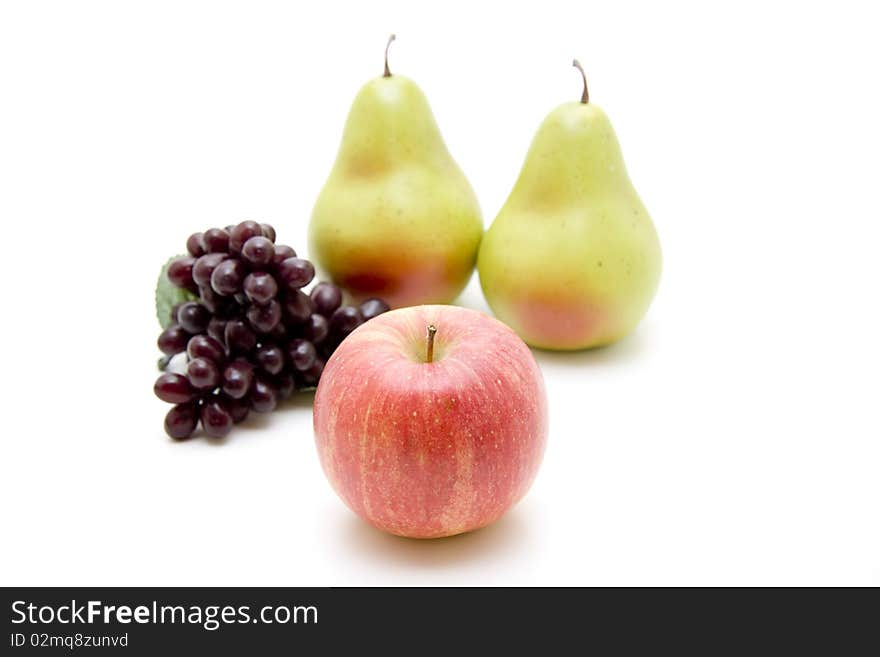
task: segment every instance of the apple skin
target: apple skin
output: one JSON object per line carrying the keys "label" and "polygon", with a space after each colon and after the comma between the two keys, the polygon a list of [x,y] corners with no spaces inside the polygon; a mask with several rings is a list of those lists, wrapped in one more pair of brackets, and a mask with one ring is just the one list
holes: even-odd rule
{"label": "apple skin", "polygon": [[[494,522],[526,494],[542,461],[548,433],[548,405],[541,371],[525,343],[506,325],[480,312],[455,306],[425,305],[390,311],[365,323],[344,340],[326,364],[313,402],[315,439],[321,464],[333,488],[352,510],[375,527],[397,535],[415,538],[445,537],[473,530]],[[427,326],[436,326],[433,362],[425,362]]]}

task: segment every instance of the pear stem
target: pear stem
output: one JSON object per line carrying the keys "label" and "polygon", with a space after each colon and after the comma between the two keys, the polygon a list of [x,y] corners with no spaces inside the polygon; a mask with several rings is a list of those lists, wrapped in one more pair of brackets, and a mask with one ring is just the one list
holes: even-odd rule
{"label": "pear stem", "polygon": [[426,350],[426,362],[429,363],[433,362],[434,340],[437,329],[434,325],[429,325],[427,328],[427,336],[426,341],[427,345]]}
{"label": "pear stem", "polygon": [[581,103],[585,104],[589,104],[589,95],[586,77],[583,69],[580,63],[577,59],[574,59],[572,65],[580,71],[583,81],[583,91],[581,99]]}
{"label": "pear stem", "polygon": [[391,34],[388,39],[385,50],[385,64],[383,77],[390,77],[391,74],[388,63],[388,52],[391,44],[396,38],[396,34]]}

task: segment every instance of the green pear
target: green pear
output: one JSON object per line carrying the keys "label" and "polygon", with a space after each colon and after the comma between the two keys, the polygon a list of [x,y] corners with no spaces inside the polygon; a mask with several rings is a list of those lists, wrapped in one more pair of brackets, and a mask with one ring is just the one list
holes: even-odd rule
{"label": "green pear", "polygon": [[615,132],[603,110],[589,102],[586,77],[576,59],[574,65],[582,72],[584,89],[581,101],[563,104],[548,114],[535,135],[514,188],[483,239],[478,258],[478,269],[483,292],[493,312],[533,347],[561,350],[576,350],[608,344],[630,333],[647,311],[658,285],[662,259],[658,237],[651,219],[628,176]]}
{"label": "green pear", "polygon": [[412,80],[389,72],[386,46],[384,75],[365,84],[356,96],[349,113],[336,160],[329,177],[314,206],[309,229],[310,256],[333,282],[347,290],[357,300],[376,295],[394,307],[451,302],[463,289],[472,274],[484,228],[478,201],[467,179],[449,153],[424,94]]}

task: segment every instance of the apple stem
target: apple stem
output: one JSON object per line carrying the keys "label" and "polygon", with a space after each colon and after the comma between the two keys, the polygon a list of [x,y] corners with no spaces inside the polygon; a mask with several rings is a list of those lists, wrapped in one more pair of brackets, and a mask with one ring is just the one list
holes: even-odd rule
{"label": "apple stem", "polygon": [[[583,91],[581,99],[581,103],[585,104],[589,104],[589,95],[586,77],[583,69],[580,63],[577,59],[574,59],[572,65],[580,71],[583,81]],[[386,65],[386,71],[387,69],[387,63]]]}
{"label": "apple stem", "polygon": [[427,328],[427,335],[426,362],[430,364],[433,360],[434,338],[437,330],[434,325],[429,325]]}
{"label": "apple stem", "polygon": [[390,77],[391,73],[388,64],[388,52],[391,44],[396,38],[396,34],[391,34],[388,39],[385,50],[385,65],[383,77]]}

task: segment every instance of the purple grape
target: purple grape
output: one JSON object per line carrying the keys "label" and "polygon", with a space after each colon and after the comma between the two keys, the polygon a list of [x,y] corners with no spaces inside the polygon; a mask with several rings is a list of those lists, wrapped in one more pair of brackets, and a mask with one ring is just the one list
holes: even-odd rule
{"label": "purple grape", "polygon": [[289,258],[296,257],[297,255],[294,249],[286,245],[275,245],[274,250],[274,254],[272,262],[272,265],[277,268],[283,261]]}
{"label": "purple grape", "polygon": [[302,339],[294,339],[287,345],[287,354],[294,368],[299,371],[305,371],[310,369],[314,364],[317,357],[317,352],[314,345],[309,341]]}
{"label": "purple grape", "polygon": [[215,268],[227,258],[226,254],[222,253],[208,253],[198,258],[195,262],[192,272],[192,278],[199,287],[204,288],[210,288],[211,277]]}
{"label": "purple grape", "polygon": [[222,385],[223,391],[233,399],[240,399],[246,395],[251,388],[251,385],[254,381],[254,366],[243,358],[237,358],[223,369],[223,381]]}
{"label": "purple grape", "polygon": [[226,230],[216,228],[212,228],[204,232],[203,237],[204,248],[207,253],[227,253],[229,244],[229,235]]}
{"label": "purple grape", "polygon": [[198,287],[199,301],[216,317],[225,318],[235,314],[238,310],[238,306],[232,298],[220,295],[210,287],[206,288]]}
{"label": "purple grape", "polygon": [[321,343],[327,338],[329,331],[329,325],[327,319],[321,315],[315,313],[310,316],[308,320],[299,330],[300,336],[316,345]]}
{"label": "purple grape", "polygon": [[269,374],[274,375],[279,374],[284,367],[285,363],[284,351],[276,345],[268,344],[264,344],[257,348],[254,354],[254,360],[262,370]]}
{"label": "purple grape", "polygon": [[222,397],[224,404],[231,416],[235,425],[245,420],[248,416],[251,409],[249,400],[245,398],[239,399],[233,399],[224,395]]}
{"label": "purple grape", "polygon": [[197,258],[205,254],[205,248],[203,240],[203,233],[197,232],[190,235],[186,243],[187,250],[192,257]]}
{"label": "purple grape", "polygon": [[173,305],[170,312],[169,317],[172,324],[176,323],[177,314],[180,308],[185,302],[180,302]]}
{"label": "purple grape", "polygon": [[246,353],[252,350],[256,346],[257,340],[256,335],[246,322],[241,319],[233,319],[226,323],[225,332],[225,343],[230,351],[236,353]]}
{"label": "purple grape", "polygon": [[268,333],[274,329],[280,321],[282,313],[281,306],[278,301],[274,299],[264,306],[253,305],[248,309],[246,314],[248,321],[253,329],[260,333]]}
{"label": "purple grape", "polygon": [[187,376],[192,386],[196,389],[200,391],[212,390],[218,386],[220,382],[220,374],[217,365],[213,362],[204,358],[197,358],[188,362],[186,370]]}
{"label": "purple grape", "polygon": [[274,243],[276,239],[276,232],[274,228],[270,224],[266,223],[262,223],[261,226],[262,235]]}
{"label": "purple grape", "polygon": [[174,404],[182,404],[192,401],[196,396],[196,392],[186,377],[179,374],[169,373],[164,373],[158,377],[154,385],[154,392],[157,397],[163,401]]}
{"label": "purple grape", "polygon": [[219,307],[216,313],[216,316],[222,319],[227,320],[240,317],[243,309],[235,300],[229,297],[220,297],[223,299],[223,303]]}
{"label": "purple grape", "polygon": [[227,320],[215,316],[210,319],[206,332],[209,336],[213,338],[222,345],[225,344],[225,328]]}
{"label": "purple grape", "polygon": [[239,358],[228,365],[224,368],[222,378],[223,378],[222,389],[230,398],[237,399],[243,398],[249,391],[253,381],[253,366],[246,360]]}
{"label": "purple grape", "polygon": [[287,339],[288,335],[288,330],[283,321],[280,321],[273,329],[266,334],[268,337],[277,342],[283,342]]}
{"label": "purple grape", "polygon": [[255,267],[264,267],[270,264],[274,256],[274,244],[267,238],[260,235],[252,237],[246,241],[242,247],[242,257],[251,265]]}
{"label": "purple grape", "polygon": [[208,335],[201,334],[191,337],[187,346],[187,352],[190,359],[204,358],[213,362],[217,365],[221,365],[225,360],[225,350],[222,344],[214,338]]}
{"label": "purple grape", "polygon": [[267,381],[257,378],[254,382],[253,386],[250,392],[250,400],[252,409],[259,413],[271,412],[277,406],[277,393],[273,386]]}
{"label": "purple grape", "polygon": [[277,391],[277,396],[279,400],[285,400],[291,397],[295,389],[295,380],[293,375],[288,372],[283,372],[273,379],[273,384]]}
{"label": "purple grape", "polygon": [[176,324],[172,324],[160,334],[157,343],[159,350],[164,354],[168,356],[172,356],[185,351],[190,335],[182,327]]}
{"label": "purple grape", "polygon": [[340,339],[344,338],[364,322],[363,316],[358,308],[353,306],[344,306],[337,309],[330,318],[329,323],[329,328],[331,335]]}
{"label": "purple grape", "polygon": [[197,403],[191,402],[177,405],[170,409],[166,415],[164,423],[164,427],[167,434],[172,438],[179,440],[190,437],[197,427],[199,419],[199,409]]}
{"label": "purple grape", "polygon": [[198,291],[199,301],[214,315],[221,307],[223,298],[210,287],[203,287],[199,286]]}
{"label": "purple grape", "polygon": [[324,359],[325,361],[329,359],[342,341],[331,336],[327,336],[329,337],[317,347],[320,357]]}
{"label": "purple grape", "polygon": [[244,279],[243,290],[248,299],[254,303],[262,305],[267,303],[277,295],[278,290],[278,286],[271,274],[264,272],[255,272],[250,274]]}
{"label": "purple grape", "polygon": [[246,270],[244,265],[239,259],[228,259],[219,264],[214,270],[211,277],[211,288],[220,295],[229,296],[234,295],[241,291],[241,286],[246,274]]}
{"label": "purple grape", "polygon": [[173,285],[179,288],[187,288],[191,286],[193,282],[193,270],[196,259],[190,256],[181,256],[172,261],[169,265],[167,271],[167,278]]}
{"label": "purple grape", "polygon": [[197,302],[187,302],[180,307],[177,314],[177,320],[178,324],[191,334],[196,334],[204,332],[212,315],[206,307]]}
{"label": "purple grape", "polygon": [[308,295],[299,290],[287,292],[284,298],[284,305],[283,307],[285,320],[291,325],[301,324],[307,321],[314,311],[314,303]]}
{"label": "purple grape", "polygon": [[333,284],[328,282],[320,282],[311,291],[310,296],[318,313],[327,317],[331,316],[334,311],[339,308],[342,303],[342,292],[340,288]]}
{"label": "purple grape", "polygon": [[262,230],[259,224],[253,221],[248,220],[240,223],[231,229],[230,233],[229,248],[229,253],[236,256],[240,254],[243,246],[250,238],[262,235]]}
{"label": "purple grape", "polygon": [[384,301],[378,298],[370,298],[360,304],[359,308],[364,319],[364,321],[367,321],[390,310],[390,306]]}
{"label": "purple grape", "polygon": [[278,275],[281,282],[291,289],[298,289],[308,284],[313,279],[315,272],[314,268],[311,262],[302,258],[292,257],[281,262],[278,266]]}
{"label": "purple grape", "polygon": [[222,438],[230,433],[233,423],[233,418],[218,398],[206,402],[201,409],[201,420],[204,431],[209,436],[215,438]]}
{"label": "purple grape", "polygon": [[320,358],[315,360],[315,361],[311,368],[301,374],[301,379],[306,386],[313,387],[317,385],[319,381],[324,368],[325,362]]}

